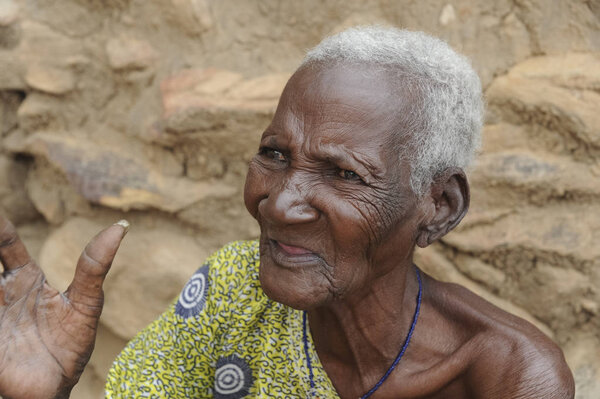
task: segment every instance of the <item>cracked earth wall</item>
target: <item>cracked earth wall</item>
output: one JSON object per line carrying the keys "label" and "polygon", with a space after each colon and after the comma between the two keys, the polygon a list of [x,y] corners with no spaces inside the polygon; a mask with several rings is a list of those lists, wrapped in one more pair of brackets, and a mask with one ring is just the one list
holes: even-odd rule
{"label": "cracked earth wall", "polygon": [[562,346],[577,380],[577,398],[600,398],[600,113],[600,3],[596,0],[359,1],[107,0],[0,0],[0,211],[10,217],[54,284],[65,289],[82,246],[100,227],[125,217],[134,224],[106,281],[106,304],[94,357],[72,396],[77,399],[100,398],[107,367],[126,341],[167,307],[202,259],[225,242],[255,237],[259,231],[243,207],[241,195],[246,164],[257,148],[257,140],[272,115],[284,83],[308,49],[326,35],[356,24],[381,23],[426,31],[442,38],[470,57],[483,82],[488,106],[482,153],[470,174],[473,206],[464,222],[441,242],[417,254],[417,263],[436,277],[463,284],[494,303],[533,322]]}

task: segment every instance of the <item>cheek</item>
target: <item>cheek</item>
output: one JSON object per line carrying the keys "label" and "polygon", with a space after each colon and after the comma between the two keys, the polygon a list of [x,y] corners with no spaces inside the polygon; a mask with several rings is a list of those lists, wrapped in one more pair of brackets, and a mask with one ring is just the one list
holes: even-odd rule
{"label": "cheek", "polygon": [[375,195],[356,192],[330,202],[334,208],[330,214],[332,215],[332,224],[339,232],[340,236],[345,236],[345,240],[366,246],[371,246],[380,242],[394,223],[396,215],[385,202],[385,198]]}

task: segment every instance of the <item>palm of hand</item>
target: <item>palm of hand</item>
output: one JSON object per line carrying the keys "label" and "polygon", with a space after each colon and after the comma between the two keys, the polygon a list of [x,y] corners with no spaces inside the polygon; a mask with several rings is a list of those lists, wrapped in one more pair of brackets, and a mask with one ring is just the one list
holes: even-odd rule
{"label": "palm of hand", "polygon": [[103,303],[102,283],[118,247],[124,231],[121,226],[113,226],[103,231],[89,243],[78,262],[74,279],[68,290],[63,295],[46,283],[42,269],[30,258],[11,225],[4,220],[0,220],[0,259],[5,269],[0,281],[0,394],[5,398],[54,398],[67,397],[72,387],[78,380],[93,350],[97,326]]}

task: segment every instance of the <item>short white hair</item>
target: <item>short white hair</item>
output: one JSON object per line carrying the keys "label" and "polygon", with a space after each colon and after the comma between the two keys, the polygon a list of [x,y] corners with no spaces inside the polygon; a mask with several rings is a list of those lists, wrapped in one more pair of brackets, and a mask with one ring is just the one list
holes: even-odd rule
{"label": "short white hair", "polygon": [[404,126],[410,130],[410,142],[399,155],[408,158],[411,166],[411,187],[418,196],[423,196],[436,175],[451,167],[468,168],[480,146],[484,109],[480,80],[467,58],[457,53],[445,42],[421,32],[378,26],[365,26],[351,28],[325,39],[307,53],[301,67],[315,63],[344,63],[372,65],[389,71],[403,85],[408,81],[418,96],[407,115],[413,115],[405,121]]}

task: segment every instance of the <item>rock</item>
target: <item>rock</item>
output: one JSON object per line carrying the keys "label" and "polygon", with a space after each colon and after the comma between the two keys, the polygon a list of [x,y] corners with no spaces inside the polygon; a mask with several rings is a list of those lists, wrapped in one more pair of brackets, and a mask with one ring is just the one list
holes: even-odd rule
{"label": "rock", "polygon": [[189,93],[196,94],[200,96],[207,97],[225,93],[243,80],[243,78],[240,74],[229,71],[212,68],[206,69],[199,69],[184,70],[174,76],[166,79],[161,82],[161,91],[163,98],[166,112],[173,107],[179,106],[177,94]]}
{"label": "rock", "polygon": [[273,107],[273,99],[277,102],[290,76],[288,73],[280,74],[266,75],[244,81],[229,90],[227,94],[230,98],[244,101],[264,101],[264,107]]}
{"label": "rock", "polygon": [[19,8],[17,4],[14,0],[0,0],[0,27],[5,27],[9,26],[15,22],[18,18],[19,14]]}
{"label": "rock", "polygon": [[592,334],[588,334],[579,332],[581,333],[575,333],[569,343],[564,349],[566,359],[573,373],[575,379],[576,387],[575,399],[588,399],[600,397],[600,366],[597,361],[600,357],[600,339]]}
{"label": "rock", "polygon": [[470,279],[492,290],[492,292],[498,292],[502,286],[506,281],[506,277],[505,273],[495,268],[494,266],[484,262],[479,259],[464,254],[460,254],[454,259],[454,263],[459,271],[463,273]]}
{"label": "rock", "polygon": [[103,5],[96,5],[88,2],[66,1],[40,0],[33,5],[34,9],[33,15],[34,19],[46,25],[54,31],[59,32],[65,36],[81,38],[89,35],[100,29],[103,22],[108,18],[107,10],[111,10],[116,4],[111,4],[111,0],[103,1]]}
{"label": "rock", "polygon": [[106,45],[106,51],[108,58],[109,64],[112,68],[117,70],[128,69],[144,69],[149,67],[154,64],[158,57],[158,53],[148,42],[131,37],[121,36],[121,37],[110,39]]}
{"label": "rock", "polygon": [[218,156],[218,154],[208,154],[196,153],[187,159],[186,166],[187,176],[192,179],[202,180],[208,177],[221,178],[225,173],[227,169],[227,166],[223,159]]}
{"label": "rock", "polygon": [[190,35],[197,35],[207,31],[213,27],[214,23],[211,13],[209,3],[205,0],[171,0],[172,6],[172,18],[173,23]]}
{"label": "rock", "polygon": [[53,131],[60,129],[61,124],[59,111],[55,108],[55,103],[49,100],[45,94],[40,92],[34,92],[27,95],[19,107],[17,113],[19,130],[26,132],[33,132],[42,130]]}
{"label": "rock", "polygon": [[[544,253],[551,253],[570,259],[572,264],[576,262],[594,262],[600,260],[600,247],[593,244],[600,238],[600,211],[596,204],[549,204],[545,207],[525,207],[486,223],[474,224],[466,223],[445,237],[442,241],[464,252],[477,254],[495,252],[499,255],[503,252],[526,250],[534,251],[540,255]],[[585,219],[585,223],[580,222]]]}
{"label": "rock", "polygon": [[479,205],[494,206],[515,206],[530,203],[540,205],[544,205],[553,200],[590,200],[600,195],[600,180],[591,165],[587,163],[573,161],[570,157],[560,156],[525,149],[500,151],[484,154],[478,159],[476,168],[471,175],[471,179],[474,189],[473,195]]}
{"label": "rock", "polygon": [[[542,259],[535,264],[533,269],[524,273],[513,283],[517,286],[516,291],[511,293],[516,302],[526,306],[528,310],[542,320],[546,321],[550,326],[562,339],[566,334],[568,328],[572,330],[583,324],[590,322],[590,316],[582,306],[590,302],[600,302],[600,294],[595,287],[596,282],[592,280],[581,271],[574,267],[566,267],[562,265],[550,264]],[[596,321],[591,323],[596,329],[600,328],[600,323]],[[555,300],[553,306],[547,305]]]}
{"label": "rock", "polygon": [[20,161],[14,158],[0,154],[0,213],[16,224],[20,224],[37,219],[39,215],[36,210],[25,189],[25,182],[28,172],[26,161]]}
{"label": "rock", "polygon": [[446,4],[442,9],[441,13],[440,14],[439,21],[440,25],[445,26],[446,26],[450,24],[456,20],[456,16],[454,8],[451,4]]}
{"label": "rock", "polygon": [[89,108],[97,110],[105,108],[110,100],[114,98],[116,89],[116,82],[112,79],[113,71],[107,66],[102,63],[90,59],[86,57],[75,56],[66,60],[70,68],[78,72],[78,79],[77,83],[78,95],[80,100],[78,104],[83,108]]}
{"label": "rock", "polygon": [[509,76],[540,81],[550,82],[557,86],[583,90],[600,90],[600,53],[569,53],[562,54],[532,57],[514,66],[509,72]]}
{"label": "rock", "polygon": [[16,22],[19,17],[19,8],[17,4],[14,0],[0,0],[0,49],[13,49],[18,45],[21,35],[21,29]]}
{"label": "rock", "polygon": [[176,212],[200,200],[211,197],[225,198],[235,192],[233,188],[220,182],[191,182],[182,178],[165,176],[154,170],[151,165],[145,163],[124,151],[66,137],[37,134],[28,139],[27,146],[29,152],[46,160],[65,175],[72,187],[82,196],[90,202],[121,210],[154,208],[169,212]]}
{"label": "rock", "polygon": [[228,242],[241,239],[253,239],[259,237],[260,231],[257,223],[250,215],[245,208],[243,201],[243,196],[242,192],[238,192],[228,198],[220,198],[208,199],[197,203],[177,213],[176,217],[184,222],[193,226],[206,233],[205,243],[215,246],[219,243]]}
{"label": "rock", "polygon": [[21,37],[21,28],[17,25],[12,25],[4,27],[0,26],[0,50],[9,50],[13,49],[17,47],[20,41]]}
{"label": "rock", "polygon": [[600,99],[600,95],[593,92],[586,91],[579,93],[547,83],[533,81],[517,77],[513,78],[509,76],[496,79],[487,92],[491,109],[500,114],[503,120],[518,124],[540,124],[551,130],[555,130],[566,136],[573,135],[583,146],[590,145],[597,147],[600,141],[600,134],[595,128],[600,121],[594,106]]}
{"label": "rock", "polygon": [[38,260],[41,249],[51,230],[46,222],[38,218],[37,220],[29,221],[25,223],[18,223],[12,219],[10,220],[16,223],[19,236],[25,245],[30,256],[34,259]]}
{"label": "rock", "polygon": [[[600,115],[596,109],[596,104],[600,103],[600,94],[588,88],[598,87],[598,78],[596,70],[600,69],[600,58],[592,56],[585,57],[577,56],[568,56],[558,64],[567,67],[583,61],[584,68],[577,66],[571,72],[558,71],[554,64],[556,57],[549,57],[529,62],[522,66],[514,68],[508,75],[496,79],[486,92],[493,117],[515,124],[523,124],[537,128],[542,126],[563,136],[567,154],[575,153],[578,159],[586,159],[595,158],[600,151]],[[572,87],[584,88],[587,90],[573,90]],[[538,68],[541,72],[537,74],[534,70]]]}
{"label": "rock", "polygon": [[82,215],[89,215],[91,208],[87,200],[72,187],[64,174],[45,159],[37,159],[29,171],[26,184],[28,196],[38,212],[42,215],[48,223],[55,225],[59,225],[63,223],[69,215],[73,214]]}
{"label": "rock", "polygon": [[20,59],[13,53],[9,51],[0,51],[0,90],[23,90],[27,87],[23,79],[22,74],[24,67]]}
{"label": "rock", "polygon": [[459,272],[454,264],[434,245],[424,249],[418,249],[415,254],[415,262],[421,269],[435,278],[443,281],[462,285],[476,294],[500,308],[510,313],[527,320],[550,337],[554,336],[553,331],[546,325],[526,310],[515,305],[509,301],[491,293]]}
{"label": "rock", "polygon": [[[599,240],[600,216],[597,205],[572,203],[568,204],[555,203],[540,207],[535,206],[529,207],[523,206],[504,215],[476,223],[468,223],[443,238],[444,245],[457,252],[456,264],[463,260],[462,254],[478,258],[502,273],[505,281],[494,283],[495,274],[487,277],[485,285],[492,288],[500,296],[525,309],[552,329],[560,340],[566,339],[572,331],[582,325],[596,326],[591,328],[600,329],[600,319],[590,317],[590,303],[600,303],[600,274],[595,271],[600,265],[600,249],[594,243]],[[472,277],[469,265],[457,267]]]}
{"label": "rock", "polygon": [[25,78],[26,83],[33,88],[48,93],[58,95],[67,93],[75,88],[75,79],[72,72],[63,68],[46,65],[33,64],[28,66]]}
{"label": "rock", "polygon": [[63,34],[47,25],[35,21],[30,19],[26,19],[21,22],[22,35],[18,50],[17,56],[23,66],[42,66],[42,69],[49,68],[68,68],[69,60],[85,52],[82,41],[73,38]]}
{"label": "rock", "polygon": [[564,2],[558,1],[549,3],[543,0],[531,0],[527,1],[519,1],[515,6],[517,14],[527,27],[534,52],[551,54],[562,53],[569,51],[599,51],[600,43],[598,39],[598,31],[600,27],[597,2]]}
{"label": "rock", "polygon": [[23,100],[24,96],[22,92],[14,91],[0,91],[0,138],[17,126],[17,109]]}
{"label": "rock", "polygon": [[199,70],[184,70],[160,83],[163,105],[163,121],[165,128],[169,131],[177,133],[184,133],[192,131],[202,131],[218,129],[227,119],[253,119],[255,114],[264,115],[272,115],[288,76],[284,74],[266,76],[244,81],[241,75],[227,71],[211,68]]}
{"label": "rock", "polygon": [[[191,235],[183,233],[172,224],[137,226],[133,224],[121,246],[104,285],[105,303],[101,323],[122,339],[130,339],[165,310],[178,295],[187,280],[209,255],[207,250],[198,245]],[[87,241],[105,226],[101,223],[74,217],[52,233],[41,250],[40,261],[51,284],[61,290],[66,289],[72,278],[76,262]]]}

